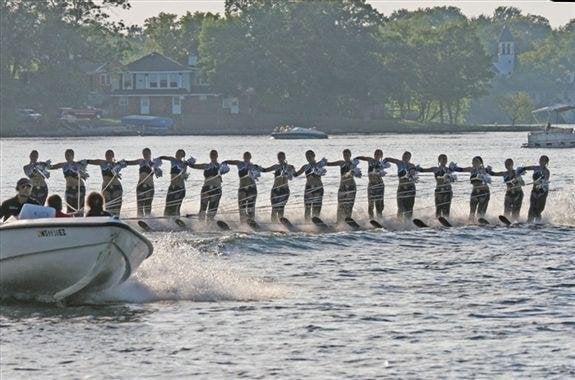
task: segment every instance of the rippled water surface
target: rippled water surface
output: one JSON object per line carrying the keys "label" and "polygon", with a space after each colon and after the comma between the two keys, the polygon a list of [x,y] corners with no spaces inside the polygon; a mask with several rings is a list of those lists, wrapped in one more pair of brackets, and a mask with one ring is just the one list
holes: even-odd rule
{"label": "rippled water surface", "polygon": [[[525,134],[436,135],[339,136],[325,141],[275,141],[262,137],[188,137],[43,140],[25,139],[2,139],[2,199],[10,196],[31,148],[38,148],[41,158],[59,161],[67,147],[75,148],[78,158],[98,158],[111,147],[119,158],[135,159],[143,147],[149,146],[155,154],[173,154],[180,146],[203,162],[211,148],[219,149],[221,157],[239,159],[243,151],[250,150],[256,163],[272,165],[276,150],[286,150],[290,164],[303,165],[303,151],[312,147],[320,157],[339,158],[343,148],[349,147],[354,154],[370,155],[376,147],[382,147],[385,155],[398,156],[406,149],[413,151],[413,161],[423,166],[434,165],[437,154],[446,152],[450,159],[464,166],[477,153],[498,170],[509,156],[521,165],[534,164],[542,153],[551,157],[552,187],[542,225],[504,227],[495,225],[503,206],[503,184],[494,178],[488,218],[494,225],[486,228],[465,225],[470,189],[469,180],[462,174],[454,188],[453,229],[441,229],[433,220],[433,177],[421,176],[414,215],[431,223],[428,230],[394,222],[396,180],[391,169],[386,181],[385,230],[342,231],[327,234],[307,233],[202,233],[178,230],[148,233],[156,252],[124,286],[92,297],[79,306],[46,305],[5,300],[0,306],[2,378],[123,377],[278,378],[371,378],[506,377],[571,378],[575,376],[575,150],[520,150]],[[221,219],[234,223],[237,218],[235,209],[237,177],[234,170],[225,176]],[[331,168],[325,180],[326,189],[324,218],[329,224],[334,218],[339,170]],[[291,183],[292,195],[288,216],[297,225],[301,221],[304,180],[296,179]],[[258,217],[262,224],[268,220],[271,176],[264,174],[259,184]],[[137,169],[124,170],[125,216],[133,215]],[[194,172],[189,180],[185,212],[197,213],[202,172]],[[354,218],[367,227],[365,186],[367,179],[360,179]],[[156,213],[161,213],[168,178],[157,180]],[[61,172],[54,172],[50,181],[51,190],[62,193],[64,184]],[[100,180],[97,168],[90,168],[89,190],[98,190]],[[526,217],[529,187],[521,216]]]}

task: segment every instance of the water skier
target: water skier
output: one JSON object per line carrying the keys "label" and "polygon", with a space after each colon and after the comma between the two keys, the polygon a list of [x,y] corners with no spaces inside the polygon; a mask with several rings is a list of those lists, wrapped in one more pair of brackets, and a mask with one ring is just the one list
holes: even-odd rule
{"label": "water skier", "polygon": [[360,156],[356,157],[356,159],[366,161],[368,162],[368,186],[367,190],[368,196],[368,213],[370,218],[373,219],[375,215],[380,221],[383,217],[385,185],[382,177],[386,175],[385,169],[390,166],[388,162],[383,159],[383,151],[377,148],[374,153],[374,157]]}
{"label": "water skier", "polygon": [[136,189],[137,209],[137,217],[143,217],[151,215],[152,205],[155,192],[154,181],[154,175],[157,179],[163,175],[161,168],[161,161],[159,158],[154,160],[152,158],[151,150],[145,147],[142,151],[143,158],[126,161],[126,165],[139,165],[139,178]]}
{"label": "water skier", "polygon": [[159,159],[162,160],[170,161],[171,166],[170,173],[171,176],[170,183],[166,197],[166,202],[164,212],[164,216],[180,216],[181,205],[186,194],[185,181],[188,177],[187,166],[195,163],[195,159],[191,156],[187,161],[183,161],[186,154],[183,149],[178,149],[176,152],[175,157],[167,156],[160,156]]}
{"label": "water skier", "polygon": [[79,161],[74,161],[75,152],[71,149],[67,149],[65,152],[65,162],[58,163],[50,166],[50,170],[62,169],[66,182],[65,199],[67,206],[67,213],[82,213],[83,211],[86,191],[85,185],[85,181],[89,176],[86,170],[87,163],[85,160]]}
{"label": "water skier", "polygon": [[410,152],[407,151],[403,153],[401,160],[389,157],[385,158],[385,161],[395,164],[397,167],[399,182],[397,190],[397,217],[401,220],[411,220],[413,213],[414,202],[415,203],[417,175],[416,166],[410,162],[412,156]]}
{"label": "water skier", "polygon": [[40,205],[44,205],[45,202],[48,195],[48,187],[46,181],[50,176],[48,169],[50,166],[50,160],[43,162],[38,162],[39,154],[37,150],[32,150],[29,156],[30,160],[30,163],[24,166],[23,169],[25,174],[30,180],[32,186],[31,193],[31,197],[35,199]]}
{"label": "water skier", "polygon": [[470,200],[470,208],[469,221],[472,222],[477,218],[482,218],[485,216],[488,206],[490,198],[490,192],[489,183],[491,183],[491,179],[489,175],[490,167],[484,167],[483,159],[479,156],[475,156],[472,160],[472,166],[463,168],[459,168],[456,164],[452,165],[453,170],[459,172],[466,172],[470,173],[470,181],[472,185],[472,190]]}
{"label": "water skier", "polygon": [[529,223],[541,220],[541,215],[545,208],[547,198],[549,191],[549,186],[550,172],[547,167],[549,163],[549,157],[545,155],[542,155],[539,160],[539,165],[525,167],[524,170],[533,170],[533,186],[530,198],[530,205],[528,213],[528,221]]}
{"label": "water skier", "polygon": [[453,195],[452,184],[456,179],[452,169],[447,166],[448,157],[444,154],[440,154],[438,157],[438,166],[426,168],[417,167],[417,172],[429,172],[433,173],[436,181],[435,196],[435,206],[436,210],[435,214],[437,218],[441,217],[448,218],[450,214],[450,208]]}
{"label": "water skier", "polygon": [[515,221],[519,219],[524,193],[522,188],[525,184],[521,176],[525,172],[525,168],[514,168],[514,162],[511,158],[507,158],[504,163],[506,170],[499,172],[495,172],[491,170],[488,173],[492,176],[498,176],[502,177],[506,186],[506,190],[504,202],[504,215],[508,218],[510,218]]}
{"label": "water skier", "polygon": [[121,179],[120,170],[126,166],[126,162],[124,160],[117,162],[113,150],[107,150],[105,153],[105,159],[90,159],[84,160],[90,165],[98,165],[100,168],[103,182],[101,192],[104,198],[104,203],[107,211],[116,216],[120,215],[122,204],[123,189],[120,180]]}
{"label": "water skier", "polygon": [[304,204],[305,210],[304,217],[306,222],[310,222],[313,217],[319,217],[321,212],[324,192],[323,184],[321,178],[326,172],[325,166],[328,161],[324,158],[318,162],[315,159],[315,154],[312,150],[308,150],[305,154],[306,159],[308,163],[302,166],[293,176],[298,176],[305,173],[306,177],[306,181],[304,193]]}
{"label": "water skier", "polygon": [[230,171],[227,163],[218,163],[218,152],[215,150],[210,150],[210,162],[203,164],[193,164],[189,165],[191,168],[203,170],[204,179],[204,183],[201,190],[200,203],[199,219],[203,221],[207,220],[209,221],[213,221],[217,212],[222,194],[222,175]]}
{"label": "water skier", "polygon": [[340,185],[338,191],[338,197],[337,220],[338,223],[344,222],[346,219],[351,218],[356,196],[356,191],[357,189],[354,177],[361,177],[361,172],[358,166],[359,160],[355,159],[351,160],[351,151],[348,149],[343,149],[343,160],[339,160],[326,163],[326,166],[340,166]]}
{"label": "water skier", "polygon": [[262,170],[264,172],[274,171],[274,183],[271,190],[271,206],[272,204],[271,219],[272,223],[278,223],[280,219],[284,217],[285,207],[289,199],[290,195],[289,180],[291,180],[295,174],[295,170],[294,166],[287,163],[285,152],[279,152],[277,155],[278,163]]}
{"label": "water skier", "polygon": [[238,191],[238,203],[240,219],[240,223],[246,223],[249,221],[255,221],[255,211],[257,196],[257,187],[256,182],[259,177],[262,170],[262,167],[251,162],[252,157],[250,152],[245,152],[243,155],[243,161],[235,160],[226,160],[224,163],[237,166],[239,179],[240,179]]}

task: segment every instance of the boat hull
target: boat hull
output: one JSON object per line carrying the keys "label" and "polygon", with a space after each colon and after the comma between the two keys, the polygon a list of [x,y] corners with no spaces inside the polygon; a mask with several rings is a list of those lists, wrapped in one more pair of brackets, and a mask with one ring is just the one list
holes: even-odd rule
{"label": "boat hull", "polygon": [[279,133],[273,133],[272,136],[275,139],[285,140],[290,139],[327,139],[328,137],[327,135],[313,134],[299,134]]}
{"label": "boat hull", "polygon": [[0,226],[0,295],[5,296],[28,297],[47,301],[58,300],[111,288],[125,281],[146,258],[151,255],[153,248],[150,242],[142,235],[121,221],[105,218],[93,218],[99,220],[72,220],[64,223],[61,219],[48,219],[19,221]]}
{"label": "boat hull", "polygon": [[575,148],[575,134],[572,129],[567,129],[558,131],[556,130],[540,132],[533,132],[528,135],[528,142],[522,146],[528,148]]}

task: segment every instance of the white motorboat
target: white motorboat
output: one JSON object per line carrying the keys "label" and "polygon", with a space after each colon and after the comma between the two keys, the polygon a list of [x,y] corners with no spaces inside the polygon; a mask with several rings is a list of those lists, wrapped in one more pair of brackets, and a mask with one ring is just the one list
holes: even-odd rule
{"label": "white motorboat", "polygon": [[128,225],[120,220],[109,217],[93,217],[91,218],[47,218],[9,221],[0,225],[0,295],[32,298],[43,301],[58,301],[111,288],[127,280],[143,261],[153,253],[153,245],[148,239]]}
{"label": "white motorboat", "polygon": [[528,142],[522,145],[524,148],[571,148],[575,147],[575,134],[573,128],[565,127],[552,127],[551,122],[556,124],[565,122],[563,114],[575,109],[575,105],[565,104],[557,104],[544,107],[532,111],[534,118],[540,123],[543,121],[542,116],[546,119],[546,126],[541,130],[528,133]]}
{"label": "white motorboat", "polygon": [[275,139],[327,139],[329,135],[314,128],[304,128],[285,125],[283,126],[279,126],[275,128],[271,135]]}
{"label": "white motorboat", "polygon": [[528,148],[575,148],[575,133],[573,128],[563,128],[551,127],[544,130],[531,132],[528,135],[528,142],[522,146]]}

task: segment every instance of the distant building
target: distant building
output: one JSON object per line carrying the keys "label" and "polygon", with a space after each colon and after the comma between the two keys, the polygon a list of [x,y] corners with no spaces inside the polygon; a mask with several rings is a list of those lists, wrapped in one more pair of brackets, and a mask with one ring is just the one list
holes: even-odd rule
{"label": "distant building", "polygon": [[196,114],[236,114],[240,112],[237,98],[223,98],[218,94],[213,92],[208,84],[202,81],[197,64],[197,59],[194,55],[188,59],[187,66],[158,53],[151,53],[122,67],[110,75],[110,89],[109,94],[112,99],[108,107],[111,115],[118,117],[134,114],[175,117],[184,116],[190,117]]}
{"label": "distant building", "polygon": [[512,35],[508,27],[506,25],[502,31],[499,40],[498,44],[498,48],[497,61],[493,63],[495,70],[498,75],[508,77],[513,73],[515,66],[515,43]]}

